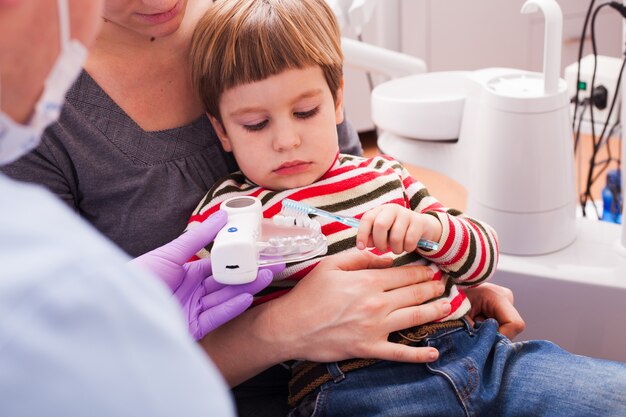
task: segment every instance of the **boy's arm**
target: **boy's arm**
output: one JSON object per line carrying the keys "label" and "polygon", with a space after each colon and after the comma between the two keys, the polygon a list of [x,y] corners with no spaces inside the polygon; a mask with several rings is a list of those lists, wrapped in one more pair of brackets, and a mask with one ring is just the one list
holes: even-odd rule
{"label": "boy's arm", "polygon": [[498,252],[497,233],[487,224],[467,216],[458,210],[447,208],[431,195],[422,183],[414,179],[404,167],[397,163],[396,169],[400,175],[406,190],[409,208],[417,212],[427,214],[436,218],[442,226],[442,232],[438,250],[424,250],[418,247],[419,254],[437,264],[457,285],[474,286],[490,278],[495,272],[498,259]]}

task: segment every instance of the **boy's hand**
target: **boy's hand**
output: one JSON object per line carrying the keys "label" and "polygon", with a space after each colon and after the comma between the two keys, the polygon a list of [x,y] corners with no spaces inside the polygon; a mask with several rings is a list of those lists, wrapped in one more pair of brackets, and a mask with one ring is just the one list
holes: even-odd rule
{"label": "boy's hand", "polygon": [[465,292],[471,303],[471,310],[469,314],[473,320],[484,320],[488,318],[492,318],[497,320],[499,324],[499,332],[512,340],[525,329],[525,323],[521,316],[514,306],[514,298],[513,293],[510,289],[491,283],[484,283],[479,286],[465,289]]}
{"label": "boy's hand", "polygon": [[382,252],[386,252],[389,247],[394,254],[416,251],[420,237],[437,242],[441,238],[442,228],[440,222],[432,215],[417,213],[409,209],[396,204],[384,204],[365,213],[361,219],[357,234],[357,248],[375,247]]}

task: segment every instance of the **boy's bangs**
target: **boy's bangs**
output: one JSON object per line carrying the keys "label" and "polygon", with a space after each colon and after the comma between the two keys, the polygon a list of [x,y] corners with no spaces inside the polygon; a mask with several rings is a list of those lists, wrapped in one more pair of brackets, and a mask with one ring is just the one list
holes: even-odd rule
{"label": "boy's bangs", "polygon": [[244,32],[239,34],[237,42],[232,45],[232,60],[225,63],[223,85],[225,89],[248,83],[262,80],[290,69],[300,69],[316,65],[325,68],[341,67],[342,57],[337,42],[338,37],[333,37],[326,34],[335,32],[324,27],[319,18],[315,20],[300,18],[296,28],[290,19],[297,18],[291,14],[289,19],[280,16],[282,10],[268,9],[263,13],[263,8],[257,8],[247,17]]}

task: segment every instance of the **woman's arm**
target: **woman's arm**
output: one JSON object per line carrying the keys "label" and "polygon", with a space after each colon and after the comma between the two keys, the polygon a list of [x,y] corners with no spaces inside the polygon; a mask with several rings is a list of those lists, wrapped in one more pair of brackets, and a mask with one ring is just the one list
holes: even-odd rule
{"label": "woman's arm", "polygon": [[448,314],[450,307],[448,302],[441,300],[419,305],[443,293],[443,287],[439,281],[431,281],[432,273],[428,268],[417,266],[390,268],[391,260],[368,253],[354,250],[325,259],[286,295],[252,309],[208,334],[201,343],[232,387],[275,364],[289,359],[302,359],[325,362],[357,357],[374,358],[408,362],[431,362],[439,356],[435,349],[426,347],[410,347],[386,341],[390,332],[433,321]]}
{"label": "woman's arm", "polygon": [[49,128],[42,137],[41,142],[37,148],[10,165],[0,167],[0,171],[13,178],[20,181],[37,183],[42,185],[55,194],[72,208],[78,210],[76,199],[77,191],[77,180],[74,176],[75,171],[70,158],[58,137],[53,132],[53,128]]}

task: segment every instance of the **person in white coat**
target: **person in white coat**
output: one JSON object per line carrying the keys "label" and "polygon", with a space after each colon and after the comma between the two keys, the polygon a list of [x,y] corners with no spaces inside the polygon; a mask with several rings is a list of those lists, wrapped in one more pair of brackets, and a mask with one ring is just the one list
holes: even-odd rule
{"label": "person in white coat", "polygon": [[[246,291],[255,292],[271,281],[271,272],[261,272],[255,286],[221,292],[210,276],[210,263],[188,266],[185,259],[211,240],[225,223],[225,214],[218,215],[206,222],[204,237],[186,235],[134,261],[139,267],[130,265],[128,257],[42,187],[14,181],[0,174],[0,415],[12,417],[42,415],[65,416],[149,416],[198,415],[234,416],[234,407],[223,378],[191,336],[199,337],[246,309],[253,296]],[[100,23],[102,1],[60,0],[0,0],[0,165],[10,163],[37,146],[44,129],[58,117],[66,92],[78,75]],[[190,301],[213,295],[203,302],[190,307]]]}

